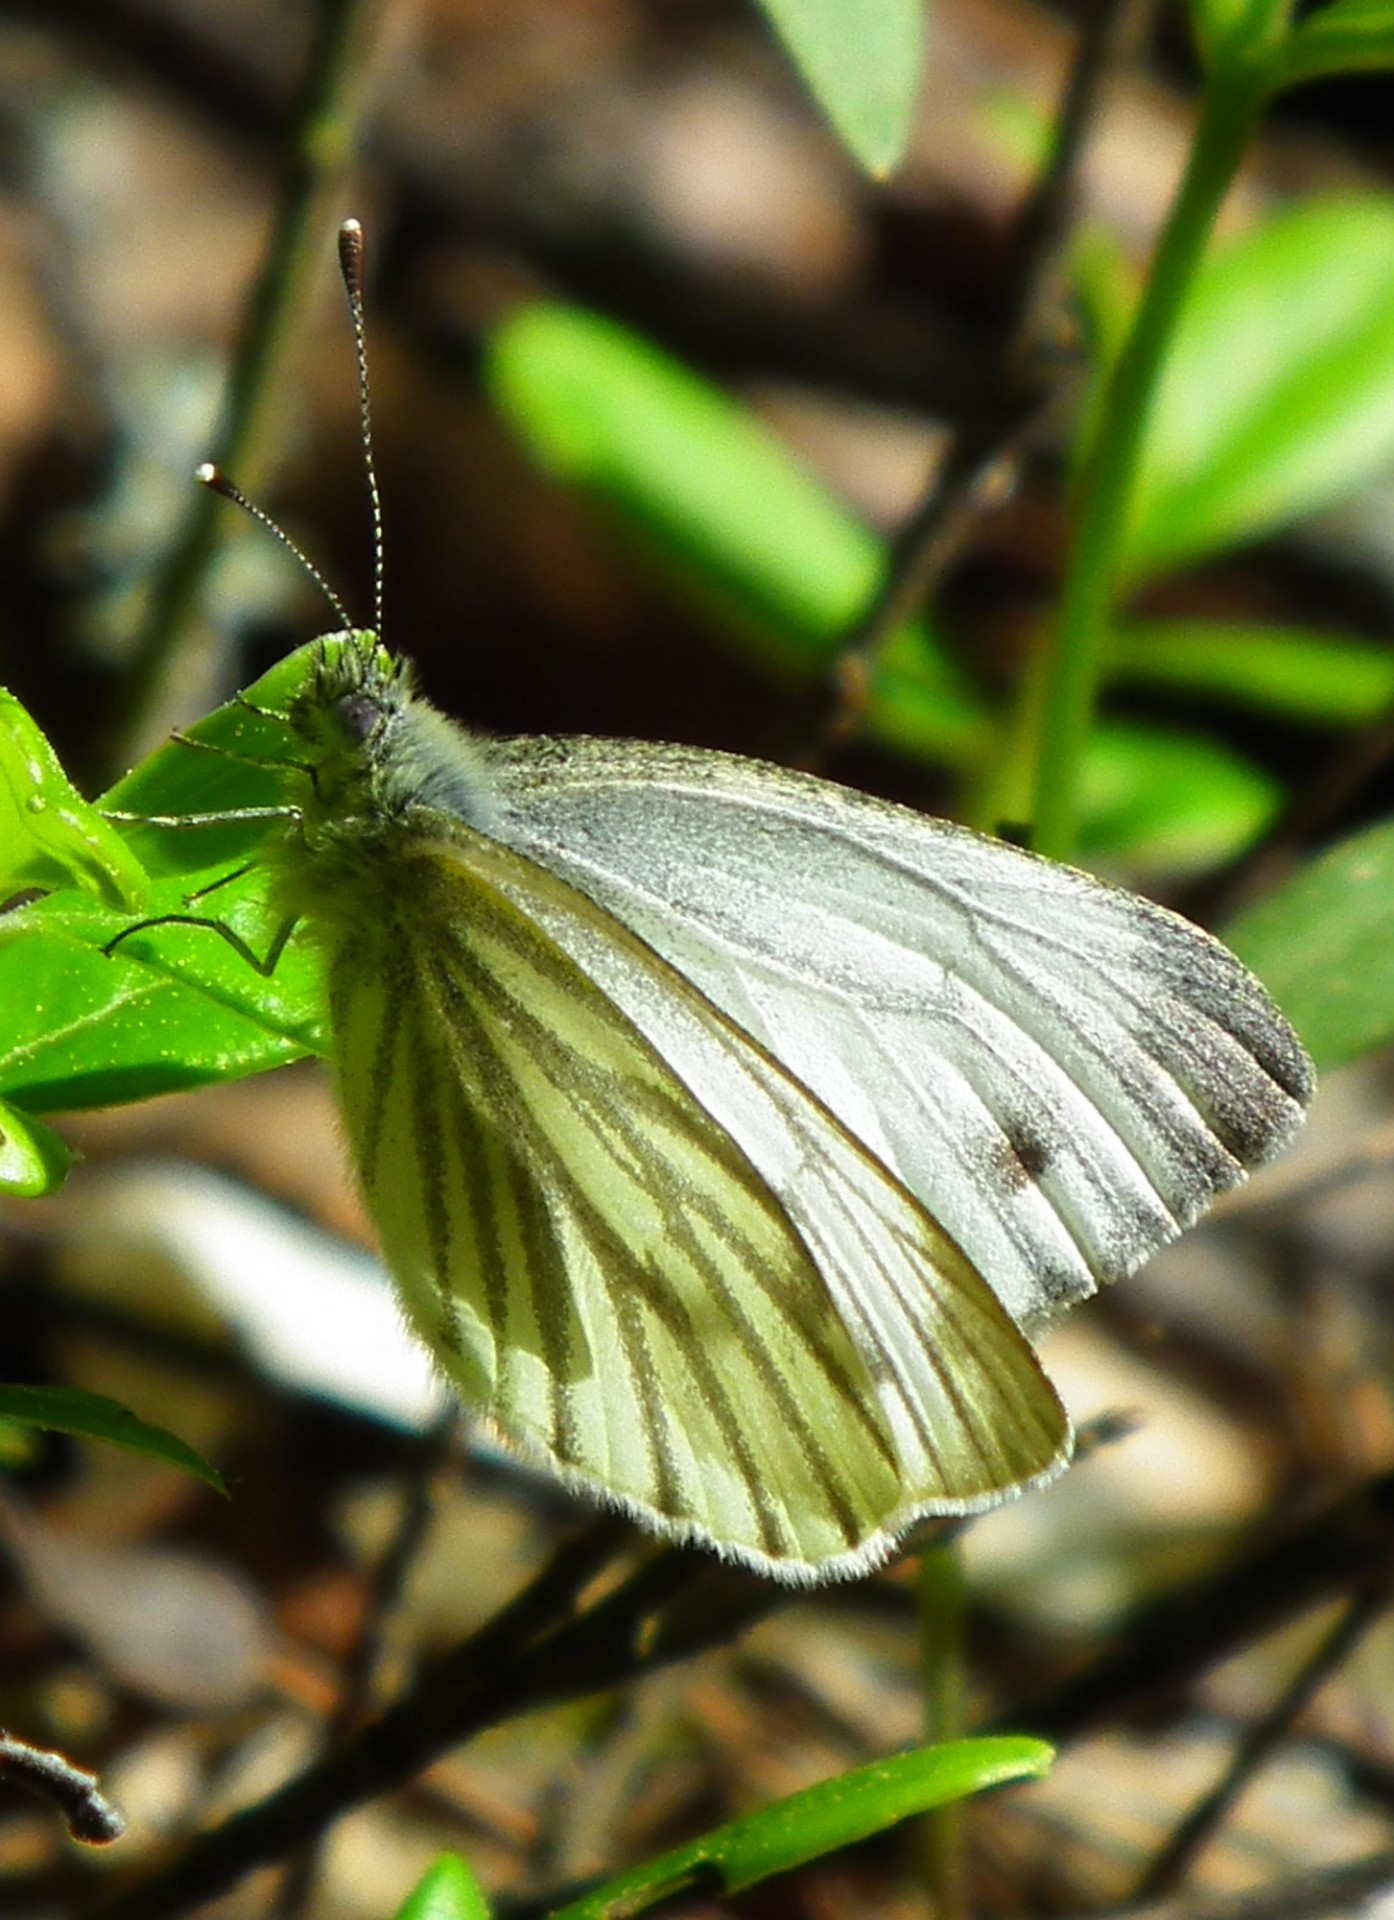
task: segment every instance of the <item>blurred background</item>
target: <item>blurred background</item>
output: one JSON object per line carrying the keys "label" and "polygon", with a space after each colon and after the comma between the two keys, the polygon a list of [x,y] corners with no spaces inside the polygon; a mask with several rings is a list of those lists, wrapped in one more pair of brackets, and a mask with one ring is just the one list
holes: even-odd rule
{"label": "blurred background", "polygon": [[[935,0],[909,157],[884,183],[860,173],[827,128],[762,14],[744,0],[405,0],[363,13],[346,113],[350,157],[316,189],[322,219],[237,478],[304,543],[359,621],[372,617],[373,555],[351,344],[331,235],[347,212],[367,228],[373,408],[385,514],[385,635],[446,711],[488,729],[630,734],[808,760],[848,782],[936,811],[962,804],[962,761],[917,749],[913,727],[825,731],[819,677],[704,592],[605,497],[549,472],[500,367],[500,331],[539,299],[588,307],[630,328],[744,405],[863,525],[889,537],[919,502],[950,434],[976,416],[1039,147],[1087,19],[1023,0]],[[8,1209],[0,1254],[3,1374],[109,1392],[188,1439],[225,1472],[230,1501],[134,1455],[52,1439],[16,1455],[0,1496],[0,1722],[101,1769],[132,1823],[116,1848],[78,1852],[37,1802],[0,1798],[0,1904],[25,1920],[60,1920],[157,1862],[180,1836],[267,1792],[317,1752],[409,1489],[430,1486],[434,1514],[386,1621],[376,1697],[490,1616],[579,1518],[558,1493],[441,1429],[443,1403],[397,1329],[349,1183],[322,1073],[308,1066],[70,1123],[84,1161],[61,1197]],[[306,81],[335,12],[285,0],[52,0],[0,6],[0,677],[32,708],[86,791],[334,619],[302,572],[262,531],[216,502],[216,541],[200,549],[193,467],[221,447],[225,383],[285,201],[304,174]],[[1302,1152],[1120,1292],[1052,1335],[1045,1358],[1078,1420],[1127,1416],[1063,1483],[969,1530],[973,1711],[1002,1713],[1087,1662],[1146,1600],[1389,1469],[1387,1076],[1377,1064],[1333,1081]],[[568,1885],[921,1735],[915,1581],[904,1567],[848,1590],[790,1600],[740,1641],[613,1696],[506,1724],[335,1828],[300,1910],[330,1920],[387,1915],[441,1846],[466,1851],[487,1884],[516,1894]],[[1054,1780],[975,1815],[973,1869],[982,1913],[1082,1913],[1116,1905],[1378,1571],[1363,1563],[1263,1621],[1242,1592],[1224,1659],[1169,1676],[1165,1696],[1074,1727]],[[1373,1612],[1362,1641],[1298,1716],[1186,1882],[1195,1896],[1242,1894],[1388,1848],[1394,1791],[1394,1637]],[[1090,333],[1062,307],[1025,453],[936,583],[936,622],[977,691],[1004,700],[1021,677],[1066,555],[1068,463]],[[1393,696],[1394,488],[1377,472],[1354,494],[1148,587],[1141,614],[1339,631],[1373,663],[1372,727]],[[1120,687],[1111,717],[1200,737],[1243,769],[1244,816],[1221,844],[1116,835],[1100,864],[1192,907],[1299,785],[1363,739],[1308,702],[1255,712],[1194,684]],[[1081,217],[1128,273],[1144,259],[1184,161],[1195,75],[1186,22],[1171,8],[1142,19],[1099,104],[1079,174]],[[1394,152],[1394,91],[1375,77],[1292,93],[1270,115],[1225,217],[1229,232],[1311,194],[1387,191]],[[913,1831],[708,1911],[817,1918],[927,1911]],[[1388,808],[1380,757],[1330,826]],[[263,1873],[216,1912],[270,1913],[277,1879]],[[158,626],[182,636],[150,670]]]}

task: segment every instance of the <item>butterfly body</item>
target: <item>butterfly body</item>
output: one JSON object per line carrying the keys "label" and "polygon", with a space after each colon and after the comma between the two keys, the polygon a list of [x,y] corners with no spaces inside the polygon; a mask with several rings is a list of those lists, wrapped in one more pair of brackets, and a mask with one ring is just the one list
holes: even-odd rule
{"label": "butterfly body", "polygon": [[1290,1135],[1308,1087],[1302,1051],[1257,985],[1217,942],[1132,896],[978,837],[810,778],[716,754],[601,741],[491,740],[463,733],[428,706],[368,633],[326,639],[288,717],[298,812],[268,849],[278,904],[322,954],[341,1104],[363,1192],[411,1322],[464,1396],[525,1453],[677,1538],[699,1540],[782,1578],[810,1579],[865,1570],[918,1515],[982,1509],[1056,1472],[1069,1452],[1069,1424],[1025,1334],[1097,1285],[1129,1271]]}

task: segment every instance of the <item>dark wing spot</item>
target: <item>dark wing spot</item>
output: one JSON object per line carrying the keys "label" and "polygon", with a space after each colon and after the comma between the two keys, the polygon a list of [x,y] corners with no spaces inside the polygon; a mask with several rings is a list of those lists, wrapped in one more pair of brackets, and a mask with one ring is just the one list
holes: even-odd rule
{"label": "dark wing spot", "polygon": [[1044,1132],[1025,1115],[999,1115],[1001,1134],[991,1143],[987,1158],[987,1173],[996,1184],[1009,1193],[1017,1193],[1047,1173],[1054,1159],[1054,1150]]}

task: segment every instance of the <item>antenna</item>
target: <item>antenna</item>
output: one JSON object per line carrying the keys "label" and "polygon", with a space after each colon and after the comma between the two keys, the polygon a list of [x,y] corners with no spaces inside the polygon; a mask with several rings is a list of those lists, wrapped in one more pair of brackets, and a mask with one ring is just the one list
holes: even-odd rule
{"label": "antenna", "polygon": [[[349,305],[357,374],[361,439],[370,503],[374,560],[373,632],[381,638],[384,598],[383,514],[373,446],[368,372],[364,288],[364,238],[361,223],[352,217],[341,225],[338,237],[339,266]],[[214,462],[205,462],[196,469],[196,481],[237,506],[270,532],[297,561],[322,592],[346,632],[355,630],[344,603],[300,545],[263,509],[251,501]]]}
{"label": "antenna", "polygon": [[288,550],[323,593],[345,631],[353,631],[353,624],[341,599],[329,584],[323,573],[289,534],[264,510],[251,501],[214,462],[205,462],[196,469],[194,478],[212,492],[232,502],[265,528]]}
{"label": "antenna", "polygon": [[370,501],[374,559],[374,631],[381,639],[383,618],[384,578],[383,514],[373,446],[367,353],[364,290],[364,234],[359,220],[352,218],[345,220],[339,229],[338,246],[340,270],[349,305],[357,368],[362,447]]}

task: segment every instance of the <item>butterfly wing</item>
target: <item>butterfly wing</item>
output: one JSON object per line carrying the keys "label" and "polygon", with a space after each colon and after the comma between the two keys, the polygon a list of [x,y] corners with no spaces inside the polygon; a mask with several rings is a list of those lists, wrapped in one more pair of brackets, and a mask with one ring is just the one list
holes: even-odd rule
{"label": "butterfly wing", "polygon": [[1068,1450],[1068,1424],[1028,1345],[955,1243],[815,1098],[673,969],[586,897],[509,849],[438,816],[438,829],[392,862],[391,893],[329,942],[329,984],[342,1102],[365,1195],[412,1322],[465,1395],[522,1449],[676,1537],[701,1539],[785,1579],[865,1569],[918,1514],[980,1508],[1055,1470]]}
{"label": "butterfly wing", "polygon": [[1221,945],[1182,919],[1121,890],[989,839],[796,773],[708,752],[596,740],[491,742],[492,832],[566,879],[642,936],[818,1097],[926,1205],[1026,1328],[1134,1268],[1291,1137],[1310,1091],[1310,1068],[1297,1041],[1258,983]]}

